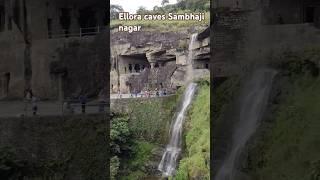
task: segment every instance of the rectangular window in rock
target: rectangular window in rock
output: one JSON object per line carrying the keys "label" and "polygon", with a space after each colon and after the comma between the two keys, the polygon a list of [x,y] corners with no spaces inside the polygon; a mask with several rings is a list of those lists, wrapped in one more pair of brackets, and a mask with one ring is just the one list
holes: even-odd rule
{"label": "rectangular window in rock", "polygon": [[8,30],[12,30],[12,17],[9,17],[8,20]]}
{"label": "rectangular window in rock", "polygon": [[80,14],[79,21],[80,26],[82,29],[82,35],[92,35],[96,33],[96,28],[97,24],[96,13],[93,9],[89,8],[85,8],[80,10],[79,11],[79,16]]}
{"label": "rectangular window in rock", "polygon": [[48,18],[47,21],[48,33],[48,37],[51,38],[52,36],[52,19]]}
{"label": "rectangular window in rock", "polygon": [[19,29],[23,29],[21,27],[21,16],[20,18],[21,14],[20,1],[18,0],[16,0],[13,8],[13,19],[15,23]]}
{"label": "rectangular window in rock", "polygon": [[314,18],[315,12],[315,7],[314,7],[308,6],[310,7],[306,7],[305,12],[305,22],[309,23],[313,23],[315,20],[315,16]]}
{"label": "rectangular window in rock", "polygon": [[69,30],[71,23],[71,9],[67,8],[61,8],[61,12],[60,21],[61,26],[64,32],[66,37],[70,36],[69,35]]}
{"label": "rectangular window in rock", "polygon": [[5,11],[4,6],[0,6],[0,31],[3,31],[5,27]]}

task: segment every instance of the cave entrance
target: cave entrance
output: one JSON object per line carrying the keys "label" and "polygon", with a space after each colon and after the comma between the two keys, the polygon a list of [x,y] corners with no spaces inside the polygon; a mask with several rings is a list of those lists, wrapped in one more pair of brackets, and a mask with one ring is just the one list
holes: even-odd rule
{"label": "cave entrance", "polygon": [[120,56],[119,65],[120,65],[119,70],[120,70],[120,74],[134,73],[138,73],[142,72],[145,68],[150,68],[150,64],[147,59],[146,54],[142,53],[144,54],[140,54],[122,55]]}
{"label": "cave entrance", "polygon": [[61,12],[60,21],[61,27],[62,27],[64,31],[65,37],[68,37],[69,35],[69,30],[71,23],[71,9],[67,8],[61,8]]}
{"label": "cave entrance", "polygon": [[59,88],[58,97],[60,101],[63,101],[65,97],[65,84],[67,81],[67,72],[66,72],[59,74],[59,80],[58,78]]}
{"label": "cave entrance", "polygon": [[309,6],[310,7],[306,7],[305,10],[305,22],[310,23],[316,22],[315,21],[315,7]]}
{"label": "cave entrance", "polygon": [[4,97],[8,95],[9,91],[10,79],[10,73],[8,72],[4,74],[3,75],[0,80],[0,86],[1,92],[0,97]]}
{"label": "cave entrance", "polygon": [[82,35],[91,35],[95,34],[97,24],[96,13],[92,8],[86,8],[79,10],[79,22],[80,26],[82,29],[81,31]]}
{"label": "cave entrance", "polygon": [[21,12],[21,7],[20,2],[19,0],[15,0],[14,4],[13,13],[13,20],[16,24],[19,29],[21,30],[22,29],[21,25],[22,27],[21,20],[21,14],[20,16]]}
{"label": "cave entrance", "polygon": [[135,72],[140,72],[140,65],[139,64],[135,64],[134,68],[135,70]]}
{"label": "cave entrance", "polygon": [[132,91],[132,84],[131,83],[127,81],[126,84],[127,89],[130,94]]}
{"label": "cave entrance", "polygon": [[48,37],[51,38],[52,38],[52,20],[53,19],[49,18],[47,20],[48,33]]}

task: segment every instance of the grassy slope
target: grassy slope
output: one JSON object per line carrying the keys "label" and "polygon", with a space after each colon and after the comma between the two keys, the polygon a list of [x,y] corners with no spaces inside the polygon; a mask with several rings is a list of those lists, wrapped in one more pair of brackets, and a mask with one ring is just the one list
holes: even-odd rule
{"label": "grassy slope", "polygon": [[186,127],[185,139],[186,143],[186,155],[180,162],[178,171],[175,179],[183,180],[192,178],[209,179],[209,172],[210,150],[210,86],[205,84],[201,84],[199,88],[197,94],[190,110],[189,117],[185,125]]}
{"label": "grassy slope", "polygon": [[251,173],[254,179],[268,180],[272,179],[277,180],[318,180],[320,176],[320,119],[319,121],[320,113],[320,80],[309,76],[296,77],[296,78],[289,88],[289,92],[277,106],[274,116],[274,123],[263,139],[253,152],[250,158],[252,167],[255,167]]}

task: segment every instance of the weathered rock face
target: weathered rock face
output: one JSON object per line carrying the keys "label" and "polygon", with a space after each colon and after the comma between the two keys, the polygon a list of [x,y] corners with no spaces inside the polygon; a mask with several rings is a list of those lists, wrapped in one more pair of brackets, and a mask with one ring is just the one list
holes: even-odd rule
{"label": "weathered rock face", "polygon": [[90,37],[81,39],[70,39],[67,43],[66,41],[63,47],[56,49],[59,61],[54,61],[50,64],[51,70],[50,74],[51,78],[57,78],[58,84],[60,80],[62,84],[60,88],[63,92],[63,97],[76,97],[82,94],[86,94],[89,96],[94,96],[98,94],[99,90],[107,86],[106,75],[107,77],[107,66],[108,64],[106,60],[107,44],[105,40],[107,40],[107,34],[101,34],[94,37]]}
{"label": "weathered rock face", "polygon": [[183,86],[184,84],[185,76],[188,74],[186,73],[187,71],[186,67],[181,67],[179,68],[175,71],[174,72],[172,76],[171,81],[172,84],[176,84],[178,86]]}
{"label": "weathered rock face", "polygon": [[[111,49],[112,55],[111,64],[112,68],[110,73],[112,81],[110,86],[113,93],[118,92],[119,89],[121,93],[139,92],[148,89],[174,89],[184,84],[186,80],[185,74],[188,55],[188,43],[190,36],[190,34],[186,32],[168,32],[164,33],[156,32],[136,32],[131,34],[120,32],[116,32],[111,35]],[[204,36],[197,41],[192,49],[195,53],[194,60],[195,60],[196,68],[201,69],[208,68],[208,62],[210,58],[209,38]]]}
{"label": "weathered rock face", "polygon": [[[64,1],[56,0],[48,2],[43,0],[26,1],[2,0],[0,3],[0,16],[4,19],[0,21],[0,99],[7,98],[23,98],[23,93],[25,88],[31,88],[35,95],[43,99],[55,99],[71,94],[67,91],[76,91],[73,84],[65,93],[64,81],[61,69],[53,72],[51,68],[52,62],[62,62],[64,59],[69,65],[69,69],[74,66],[75,61],[78,60],[76,64],[78,64],[86,58],[89,63],[93,58],[95,64],[97,59],[103,59],[107,62],[106,56],[97,55],[100,48],[98,44],[105,47],[107,43],[101,44],[98,40],[108,42],[108,36],[101,36],[96,41],[94,36],[88,36],[90,32],[94,35],[98,34],[98,28],[104,25],[105,17],[102,0],[96,0],[88,2],[80,1]],[[76,76],[74,70],[68,78],[82,77],[84,71],[78,72]],[[65,66],[60,64],[54,66]],[[96,67],[92,63],[91,67]],[[72,82],[77,82],[77,80],[72,80]],[[91,28],[89,29],[80,29],[81,28]],[[96,77],[90,75],[93,79]],[[92,93],[88,91],[84,93]]]}
{"label": "weathered rock face", "polygon": [[[277,56],[286,51],[294,51],[309,48],[318,47],[320,43],[319,28],[319,14],[317,7],[319,2],[315,0],[300,1],[296,0],[285,0],[281,1],[273,0],[266,0],[258,1],[252,0],[230,1],[222,1],[218,4],[220,9],[225,9],[218,12],[213,29],[214,35],[213,52],[214,50],[212,65],[215,77],[224,77],[240,73],[249,66],[253,64],[259,64],[269,62],[273,56]],[[314,8],[314,12],[307,21],[308,7]]]}
{"label": "weathered rock face", "polygon": [[156,45],[161,45],[162,49],[169,49],[178,47],[179,40],[188,38],[188,32],[159,32],[155,31],[155,32],[142,31],[140,32],[129,33],[123,32],[118,32],[112,33],[111,38],[111,44],[112,46],[124,44],[129,43],[133,47],[139,48],[148,46],[156,47]]}

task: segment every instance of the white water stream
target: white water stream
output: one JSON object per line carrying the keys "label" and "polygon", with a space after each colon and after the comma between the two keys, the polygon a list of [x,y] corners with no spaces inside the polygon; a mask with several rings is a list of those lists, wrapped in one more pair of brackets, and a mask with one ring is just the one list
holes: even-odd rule
{"label": "white water stream", "polygon": [[158,167],[158,169],[162,172],[164,176],[170,176],[174,175],[176,169],[177,163],[178,158],[181,152],[181,139],[183,127],[183,122],[184,122],[187,109],[191,102],[196,89],[196,84],[194,83],[190,83],[187,88],[184,94],[183,99],[183,103],[174,121],[170,131],[171,136],[170,140],[162,157],[162,159]]}
{"label": "white water stream", "polygon": [[266,107],[274,76],[276,75],[276,71],[271,69],[267,69],[263,68],[265,69],[260,69],[254,72],[249,80],[245,86],[242,94],[240,99],[239,110],[240,111],[237,123],[234,129],[232,146],[231,151],[226,158],[223,163],[221,167],[218,171],[216,177],[215,175],[215,180],[239,180],[239,174],[237,170],[237,166],[239,163],[239,158],[241,153],[247,142],[257,129],[259,122],[264,111]]}
{"label": "white water stream", "polygon": [[[183,124],[185,117],[185,116],[187,109],[191,102],[195,92],[197,84],[193,83],[189,83],[184,93],[182,105],[178,112],[177,116],[176,117],[171,126],[170,132],[169,132],[171,136],[170,140],[162,157],[162,159],[158,167],[158,168],[163,174],[163,176],[171,176],[175,174],[177,163],[178,158],[181,152],[181,140],[182,136]],[[192,34],[191,39],[189,46],[189,52],[187,62],[187,70],[186,77],[187,75],[186,81],[188,82],[192,82],[193,76],[193,47],[195,42],[197,38],[197,34]]]}

